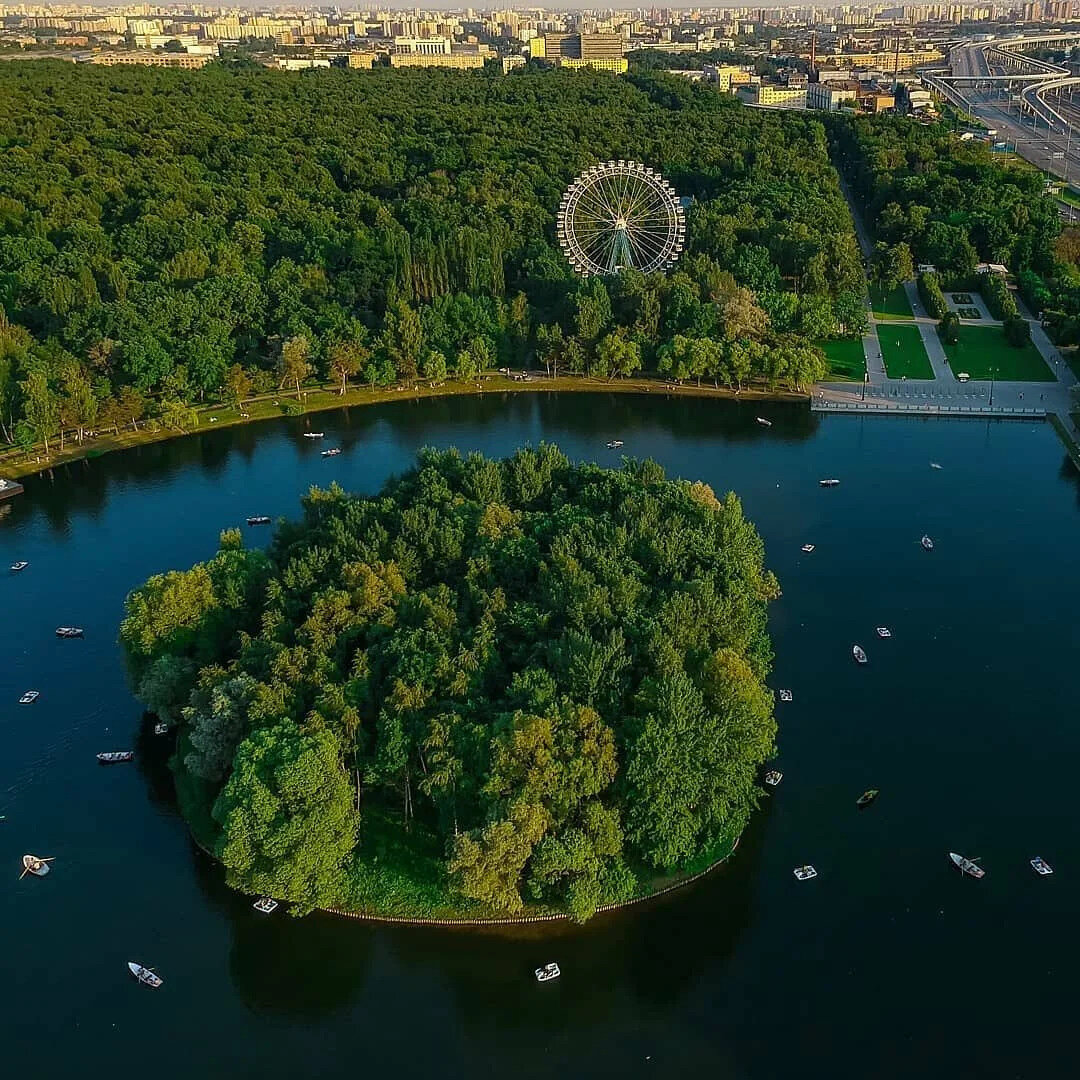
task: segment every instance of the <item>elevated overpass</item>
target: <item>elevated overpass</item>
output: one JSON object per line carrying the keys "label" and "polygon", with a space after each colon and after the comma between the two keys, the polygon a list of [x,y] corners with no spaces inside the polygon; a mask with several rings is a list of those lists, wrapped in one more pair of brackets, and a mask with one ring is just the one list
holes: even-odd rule
{"label": "elevated overpass", "polygon": [[1072,110],[1072,96],[1080,82],[1065,66],[1028,54],[1032,51],[1050,48],[1067,49],[1080,44],[1080,28],[974,42],[969,39],[956,42],[948,51],[947,66],[921,71],[922,82],[956,107],[973,114],[997,133],[996,140],[1048,172],[1068,180],[1070,174],[1080,178],[1080,138],[1074,148],[1073,131],[1080,119],[1080,110]]}

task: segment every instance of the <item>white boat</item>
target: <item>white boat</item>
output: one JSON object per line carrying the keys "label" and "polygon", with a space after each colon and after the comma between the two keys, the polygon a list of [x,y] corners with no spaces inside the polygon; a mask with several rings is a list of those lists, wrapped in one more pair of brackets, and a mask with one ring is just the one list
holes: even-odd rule
{"label": "white boat", "polygon": [[63,626],[57,628],[55,633],[58,638],[67,639],[80,638],[84,636],[84,630],[80,627],[69,627]]}
{"label": "white boat", "polygon": [[934,462],[930,462],[930,468],[936,470],[942,470],[943,466],[941,464]]}
{"label": "white boat", "polygon": [[779,689],[778,695],[781,702],[791,702],[793,699],[793,692],[789,689]]}
{"label": "white boat", "polygon": [[808,864],[800,867],[796,867],[793,872],[797,880],[802,881],[810,880],[817,877],[817,871],[813,866]]}
{"label": "white boat", "polygon": [[927,535],[923,535],[920,541],[921,545],[925,550],[930,551],[934,549],[934,541]]}
{"label": "white boat", "polygon": [[40,693],[35,690],[27,690],[19,699],[19,704],[30,704],[35,702],[40,697]]}
{"label": "white boat", "polygon": [[812,553],[815,549],[815,545],[811,543],[803,544],[800,550],[804,553]]}
{"label": "white boat", "polygon": [[135,962],[128,962],[128,969],[138,982],[153,989],[159,988],[163,983],[163,979],[151,969]]}
{"label": "white boat", "polygon": [[819,485],[823,487],[831,487],[838,486],[840,482],[838,479],[819,479]]}
{"label": "white boat", "polygon": [[868,660],[866,653],[858,644],[852,646],[852,653],[855,660],[860,664],[866,664]]}
{"label": "white boat", "polygon": [[775,787],[779,785],[783,777],[783,773],[778,770],[771,770],[765,773],[764,779],[765,783],[770,786]]}
{"label": "white boat", "polygon": [[558,964],[553,962],[535,969],[535,976],[537,981],[542,983],[548,981],[558,978],[561,974]]}
{"label": "white boat", "polygon": [[107,764],[129,762],[133,760],[135,755],[133,751],[124,751],[120,752],[101,752],[96,755],[98,762],[103,764]]}
{"label": "white boat", "polygon": [[756,421],[759,425],[767,427],[771,427],[773,423],[769,420],[761,417],[756,417]]}
{"label": "white boat", "polygon": [[1036,856],[1030,860],[1030,864],[1035,871],[1041,876],[1045,876],[1053,874],[1053,869],[1042,857]]}
{"label": "white boat", "polygon": [[891,630],[888,627],[880,626],[876,628],[877,637],[884,639],[892,638]]}
{"label": "white boat", "polygon": [[10,570],[13,572],[19,572],[28,567],[29,563],[26,561],[17,561],[10,566]]}
{"label": "white boat", "polygon": [[321,456],[329,458],[338,456],[342,454],[341,448],[331,448],[321,452]]}
{"label": "white boat", "polygon": [[276,910],[279,905],[277,901],[270,897],[262,897],[253,904],[253,909],[261,913],[269,914]]}
{"label": "white boat", "polygon": [[624,445],[622,440],[612,440],[606,444],[608,449],[615,449],[620,448]]}
{"label": "white boat", "polygon": [[44,858],[29,854],[25,854],[22,858],[23,870],[20,879],[28,873],[34,876],[43,877],[47,875],[50,871],[49,862],[54,861],[54,857],[48,857]]}
{"label": "white boat", "polygon": [[249,516],[246,520],[249,526],[263,525],[270,524],[271,518],[265,515],[257,515],[253,516]]}
{"label": "white boat", "polygon": [[311,439],[318,439],[324,437],[324,432],[304,432],[303,437]]}
{"label": "white boat", "polygon": [[955,866],[964,874],[980,880],[986,872],[977,865],[977,860],[969,859],[955,852],[950,852],[949,857]]}
{"label": "white boat", "polygon": [[158,721],[154,726],[154,734],[159,736],[167,734],[169,729],[168,724],[162,721]]}

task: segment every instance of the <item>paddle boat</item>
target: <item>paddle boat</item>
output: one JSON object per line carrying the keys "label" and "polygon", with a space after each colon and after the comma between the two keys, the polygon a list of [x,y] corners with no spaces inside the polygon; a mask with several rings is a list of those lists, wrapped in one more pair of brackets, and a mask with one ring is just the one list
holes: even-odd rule
{"label": "paddle boat", "polygon": [[35,690],[27,690],[19,699],[19,704],[32,704],[40,697],[40,693]]}
{"label": "paddle boat", "polygon": [[859,809],[863,809],[875,801],[879,794],[879,789],[868,789],[856,800],[856,804]]}
{"label": "paddle boat", "polygon": [[28,567],[29,563],[26,561],[17,561],[10,566],[11,572],[20,572]]}
{"label": "paddle boat", "polygon": [[108,764],[128,762],[134,760],[134,751],[122,751],[120,752],[101,752],[96,755],[98,762],[102,764]]}
{"label": "paddle boat", "polygon": [[955,852],[951,852],[947,855],[954,865],[965,875],[971,876],[976,879],[980,879],[985,875],[985,871],[977,865],[978,859],[969,859]]}
{"label": "paddle boat", "polygon": [[887,627],[883,626],[879,626],[875,628],[878,637],[882,639],[887,639],[892,637],[891,630]]}
{"label": "paddle boat", "polygon": [[557,963],[552,962],[535,969],[535,977],[538,982],[543,983],[557,978],[562,974]]}
{"label": "paddle boat", "polygon": [[128,968],[131,973],[139,983],[153,989],[159,988],[163,983],[163,979],[151,969],[135,962],[128,962]]}
{"label": "paddle boat", "polygon": [[920,542],[924,550],[931,551],[934,549],[934,541],[927,535],[922,535]]}
{"label": "paddle boat", "polygon": [[854,658],[860,665],[865,664],[869,661],[865,652],[858,644],[852,646],[852,653]]}
{"label": "paddle boat", "polygon": [[778,692],[779,701],[784,702],[791,702],[793,699],[793,692],[789,689],[780,689]]}
{"label": "paddle boat", "polygon": [[606,445],[608,449],[616,449],[621,448],[624,444],[622,440],[611,440]]}
{"label": "paddle boat", "polygon": [[807,554],[812,553],[815,549],[815,545],[811,543],[803,544],[800,551]]}
{"label": "paddle boat", "polygon": [[1036,856],[1029,861],[1032,868],[1041,876],[1047,876],[1053,874],[1053,869],[1042,857]]}
{"label": "paddle boat", "polygon": [[155,735],[160,736],[167,734],[169,730],[169,726],[165,721],[156,722],[153,730]]}
{"label": "paddle boat", "polygon": [[262,897],[252,905],[255,910],[261,913],[270,914],[279,906],[278,901],[270,897]]}
{"label": "paddle boat", "polygon": [[770,770],[764,774],[764,782],[771,787],[777,787],[783,779],[783,773],[778,770]]}
{"label": "paddle boat", "polygon": [[814,867],[810,864],[798,867],[793,870],[794,875],[798,881],[806,881],[818,877],[818,873]]}
{"label": "paddle boat", "polygon": [[82,627],[72,627],[62,626],[55,629],[55,634],[58,638],[67,639],[81,638],[85,635]]}

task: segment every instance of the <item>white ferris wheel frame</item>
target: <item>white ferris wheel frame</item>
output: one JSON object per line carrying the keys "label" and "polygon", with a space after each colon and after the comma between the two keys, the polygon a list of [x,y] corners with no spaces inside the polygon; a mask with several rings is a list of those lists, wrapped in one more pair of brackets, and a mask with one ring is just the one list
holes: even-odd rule
{"label": "white ferris wheel frame", "polygon": [[563,194],[557,216],[557,229],[560,246],[574,270],[579,274],[609,276],[629,266],[646,274],[669,269],[679,257],[685,244],[686,228],[682,204],[674,189],[658,172],[638,162],[618,160],[598,164],[584,171]]}

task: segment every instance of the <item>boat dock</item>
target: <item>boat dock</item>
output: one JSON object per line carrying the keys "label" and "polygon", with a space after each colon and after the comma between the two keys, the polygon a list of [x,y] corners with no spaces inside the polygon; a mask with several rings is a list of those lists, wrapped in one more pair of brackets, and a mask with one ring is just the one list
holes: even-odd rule
{"label": "boat dock", "polygon": [[0,478],[0,501],[22,494],[24,490],[23,486],[15,481]]}

